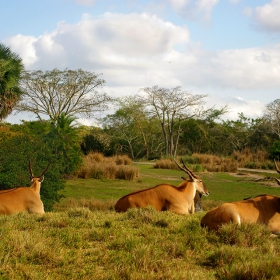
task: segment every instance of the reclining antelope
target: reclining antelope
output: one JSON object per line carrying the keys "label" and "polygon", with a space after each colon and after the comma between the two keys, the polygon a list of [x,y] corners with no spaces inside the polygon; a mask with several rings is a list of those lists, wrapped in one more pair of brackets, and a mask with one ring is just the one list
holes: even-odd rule
{"label": "reclining antelope", "polygon": [[178,167],[189,175],[189,179],[185,179],[178,187],[168,184],[161,184],[151,188],[137,191],[129,194],[119,199],[115,206],[115,210],[119,212],[126,212],[129,208],[140,207],[145,207],[150,206],[154,207],[157,211],[164,211],[168,210],[180,214],[193,214],[195,209],[194,204],[194,198],[196,194],[196,191],[201,194],[208,196],[209,192],[201,180],[183,163],[184,168],[180,166],[174,158],[174,160]]}
{"label": "reclining antelope", "polygon": [[45,213],[43,203],[40,198],[40,192],[41,184],[44,179],[44,175],[49,168],[50,164],[47,166],[39,177],[34,177],[31,166],[29,161],[29,167],[30,177],[31,183],[32,183],[30,187],[22,187],[0,191],[0,214],[15,214],[23,211],[27,211],[30,213],[42,214]]}
{"label": "reclining antelope", "polygon": [[[254,223],[258,223],[266,225],[270,231],[274,234],[280,234],[280,198],[275,196],[269,195],[260,195],[252,199],[248,199],[240,201],[229,203],[225,203],[209,211],[205,215],[201,220],[201,226],[216,230],[223,224],[232,222],[238,224],[250,222]],[[274,161],[276,170],[279,174],[280,171],[275,160]],[[278,184],[280,185],[279,179],[275,178]]]}

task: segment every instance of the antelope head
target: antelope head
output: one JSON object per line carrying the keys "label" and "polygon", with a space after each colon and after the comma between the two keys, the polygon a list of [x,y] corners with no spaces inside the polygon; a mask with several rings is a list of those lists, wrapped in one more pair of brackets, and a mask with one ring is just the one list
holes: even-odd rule
{"label": "antelope head", "polygon": [[199,193],[203,195],[208,196],[210,194],[208,190],[201,179],[196,176],[185,164],[183,161],[183,159],[181,159],[183,166],[183,167],[177,162],[175,158],[174,159],[175,162],[179,168],[180,169],[189,175],[189,179],[195,184],[195,187],[198,192]]}
{"label": "antelope head", "polygon": [[29,160],[29,170],[31,183],[32,181],[33,183],[36,178],[40,183],[43,182],[44,178],[44,175],[48,169],[51,163],[49,163],[45,169],[43,171],[40,176],[36,177],[34,176],[31,165],[31,163]]}

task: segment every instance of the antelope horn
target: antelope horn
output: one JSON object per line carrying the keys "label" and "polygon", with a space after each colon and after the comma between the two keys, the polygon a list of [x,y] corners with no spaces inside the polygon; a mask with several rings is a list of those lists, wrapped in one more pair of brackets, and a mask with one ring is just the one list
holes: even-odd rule
{"label": "antelope horn", "polygon": [[179,165],[175,158],[174,159],[174,160],[177,165],[180,169],[188,174],[191,179],[194,179],[195,177],[191,171],[186,167],[184,163],[183,162],[184,168]]}
{"label": "antelope horn", "polygon": [[29,160],[29,167],[30,177],[31,179],[34,178],[34,174],[33,174],[31,166],[31,162]]}
{"label": "antelope horn", "polygon": [[46,172],[48,169],[51,163],[49,163],[42,173],[38,178],[39,178],[43,177]]}
{"label": "antelope horn", "polygon": [[188,170],[189,170],[189,171],[192,175],[193,177],[197,179],[197,176],[187,167],[183,161],[182,157],[181,160],[183,164],[184,167]]}
{"label": "antelope horn", "polygon": [[280,184],[280,180],[278,178],[274,178],[278,184],[279,186]]}
{"label": "antelope horn", "polygon": [[280,169],[279,169],[275,159],[274,160],[275,168],[278,174],[279,172],[280,174]]}

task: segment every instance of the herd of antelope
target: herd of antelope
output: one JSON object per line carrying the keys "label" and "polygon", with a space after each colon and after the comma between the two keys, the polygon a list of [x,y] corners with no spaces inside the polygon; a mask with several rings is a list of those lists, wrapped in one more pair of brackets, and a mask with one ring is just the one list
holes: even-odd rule
{"label": "herd of antelope", "polygon": [[[195,175],[182,161],[182,166],[174,159],[175,162],[180,169],[188,174],[189,180],[182,177],[184,181],[177,187],[170,184],[160,184],[154,187],[130,193],[119,199],[114,207],[117,212],[125,212],[130,208],[151,206],[158,211],[171,211],[178,214],[193,214],[195,211],[195,202],[200,199],[201,195],[209,196],[209,192],[202,180]],[[207,212],[201,219],[201,226],[216,230],[223,224],[234,223],[240,225],[244,223],[258,223],[266,225],[270,231],[274,234],[280,235],[280,198],[275,196],[267,195],[260,195],[254,198],[241,200],[236,202],[225,203]],[[25,211],[30,213],[41,214],[45,213],[43,203],[40,197],[40,192],[41,184],[44,179],[44,175],[49,168],[50,164],[46,167],[39,177],[35,177],[32,171],[31,164],[29,161],[29,168],[31,183],[31,187],[22,187],[0,191],[0,214],[14,214]],[[280,171],[275,160],[274,161],[276,170],[279,174]],[[280,185],[280,180],[275,178],[276,182]]]}

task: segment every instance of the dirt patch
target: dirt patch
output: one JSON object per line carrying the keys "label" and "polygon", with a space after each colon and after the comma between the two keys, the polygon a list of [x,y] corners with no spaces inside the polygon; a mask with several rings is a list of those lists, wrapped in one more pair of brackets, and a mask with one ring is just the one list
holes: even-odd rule
{"label": "dirt patch", "polygon": [[277,176],[265,176],[261,174],[240,171],[236,173],[228,173],[233,176],[240,178],[240,181],[246,181],[257,182],[263,185],[273,187],[280,187],[275,180],[275,177]]}

